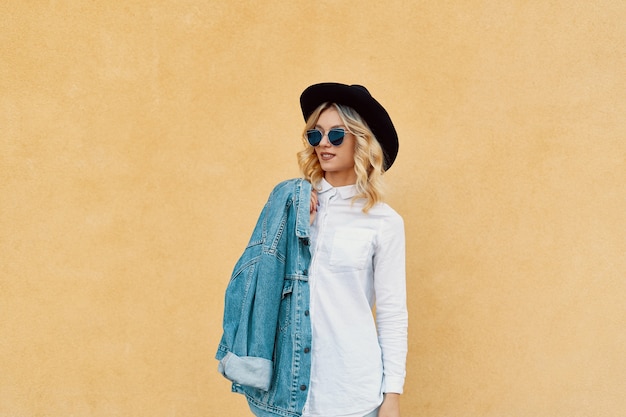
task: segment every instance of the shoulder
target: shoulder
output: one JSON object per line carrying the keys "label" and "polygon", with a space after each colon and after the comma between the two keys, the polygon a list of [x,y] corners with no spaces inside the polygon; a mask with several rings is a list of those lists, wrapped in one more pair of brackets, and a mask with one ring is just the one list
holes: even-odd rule
{"label": "shoulder", "polygon": [[401,215],[397,212],[389,205],[381,202],[372,207],[368,213],[369,217],[374,220],[374,224],[377,230],[377,234],[379,238],[385,241],[392,239],[392,240],[404,236],[404,221]]}
{"label": "shoulder", "polygon": [[272,191],[270,195],[271,198],[278,198],[282,199],[289,198],[298,193],[302,190],[306,192],[310,192],[310,183],[302,178],[293,178],[286,180],[282,181],[275,186]]}
{"label": "shoulder", "polygon": [[376,223],[377,233],[376,233],[378,244],[389,248],[404,245],[405,233],[405,227],[403,217],[386,203],[378,203],[370,210],[370,214],[378,221]]}
{"label": "shoulder", "polygon": [[305,181],[301,178],[292,178],[280,182],[274,187],[273,191],[290,190],[292,190],[298,186],[299,186],[302,181]]}
{"label": "shoulder", "polygon": [[377,204],[370,210],[370,214],[374,216],[378,217],[387,222],[399,224],[403,224],[403,219],[401,215],[390,206],[386,203],[382,202]]}

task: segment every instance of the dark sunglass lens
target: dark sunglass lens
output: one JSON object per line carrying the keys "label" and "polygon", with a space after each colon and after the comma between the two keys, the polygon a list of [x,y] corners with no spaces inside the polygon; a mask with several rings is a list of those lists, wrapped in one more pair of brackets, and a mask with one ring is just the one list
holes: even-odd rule
{"label": "dark sunglass lens", "polygon": [[321,142],[323,135],[319,130],[308,130],[306,136],[307,134],[307,139],[311,146],[317,146]]}
{"label": "dark sunglass lens", "polygon": [[342,129],[331,129],[328,133],[328,138],[331,143],[333,146],[337,146],[341,145],[344,139],[345,133],[346,132]]}

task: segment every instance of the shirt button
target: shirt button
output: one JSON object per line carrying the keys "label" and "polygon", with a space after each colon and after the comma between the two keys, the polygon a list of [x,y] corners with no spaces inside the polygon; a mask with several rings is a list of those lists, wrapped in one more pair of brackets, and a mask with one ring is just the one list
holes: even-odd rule
{"label": "shirt button", "polygon": [[309,353],[310,352],[310,348],[309,347],[305,347],[307,348],[304,348],[304,353]]}
{"label": "shirt button", "polygon": [[306,385],[301,385],[300,388],[301,391],[305,391],[307,389]]}

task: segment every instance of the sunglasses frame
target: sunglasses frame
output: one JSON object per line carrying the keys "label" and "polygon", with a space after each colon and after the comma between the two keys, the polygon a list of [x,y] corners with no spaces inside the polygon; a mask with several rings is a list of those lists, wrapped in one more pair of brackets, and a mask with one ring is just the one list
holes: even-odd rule
{"label": "sunglasses frame", "polygon": [[[315,147],[319,145],[324,137],[327,136],[330,143],[334,146],[339,146],[342,144],[346,134],[350,133],[347,129],[340,127],[335,128],[331,128],[328,132],[325,133],[318,129],[307,130],[306,134],[307,140],[311,146]],[[312,139],[312,134],[319,134],[319,140]],[[338,137],[334,136],[338,135]]]}

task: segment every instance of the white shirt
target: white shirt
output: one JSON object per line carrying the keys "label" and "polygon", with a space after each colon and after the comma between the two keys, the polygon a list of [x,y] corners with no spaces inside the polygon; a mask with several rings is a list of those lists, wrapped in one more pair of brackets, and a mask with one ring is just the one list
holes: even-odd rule
{"label": "white shirt", "polygon": [[[303,412],[303,417],[361,417],[380,406],[385,392],[402,393],[405,376],[408,316],[406,304],[404,227],[402,218],[390,207],[383,203],[377,204],[367,213],[363,213],[364,200],[352,200],[357,191],[354,185],[334,188],[323,179],[318,194],[319,205],[316,217],[311,227],[311,246],[312,258],[309,273],[311,295],[310,312],[312,331],[312,352],[311,377],[308,397]],[[371,310],[376,303],[375,318]]]}

